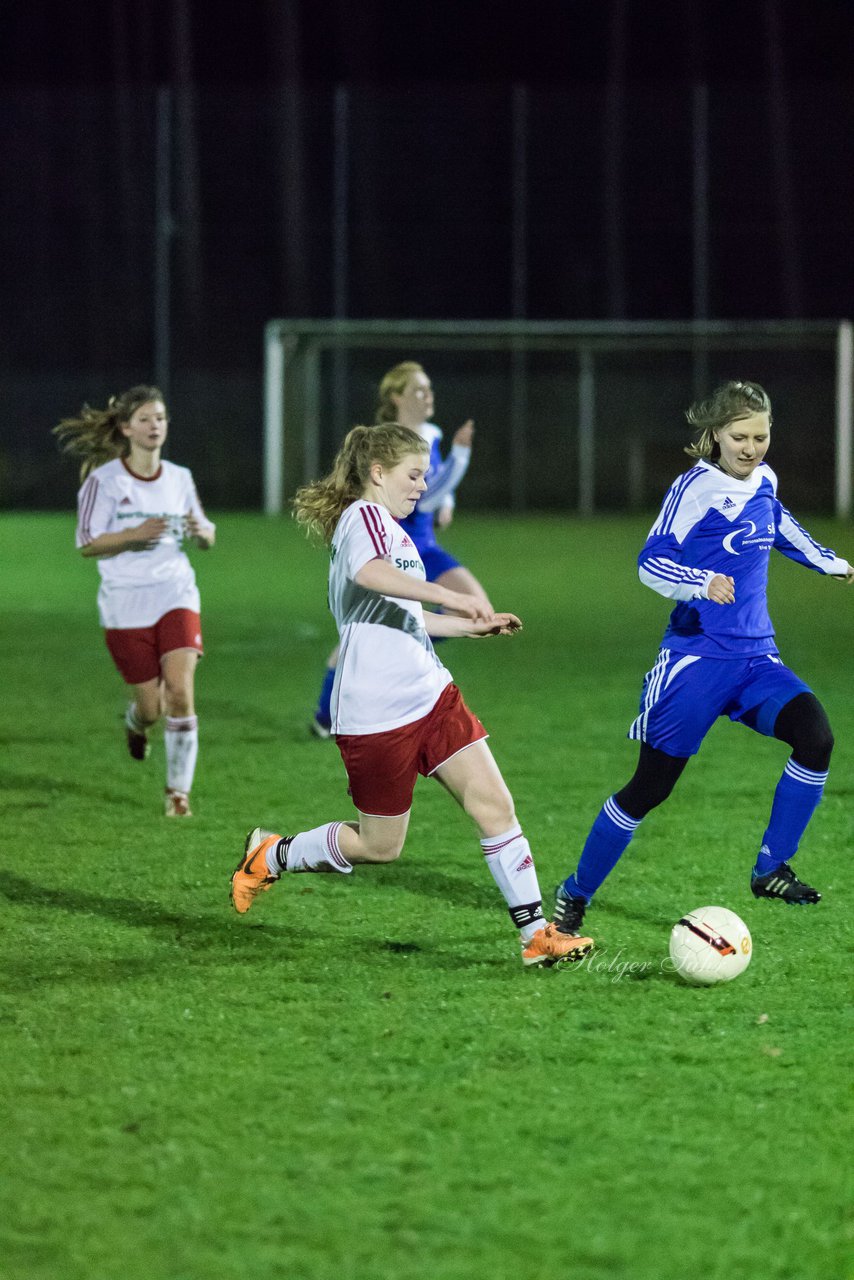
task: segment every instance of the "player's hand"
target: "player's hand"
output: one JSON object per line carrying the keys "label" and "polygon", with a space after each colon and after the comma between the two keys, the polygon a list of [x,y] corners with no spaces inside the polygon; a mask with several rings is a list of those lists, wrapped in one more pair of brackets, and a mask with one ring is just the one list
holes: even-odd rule
{"label": "player's hand", "polygon": [[454,509],[452,503],[448,503],[439,508],[436,518],[436,522],[440,530],[446,529],[451,523],[453,519]]}
{"label": "player's hand", "polygon": [[201,521],[191,513],[184,516],[184,536],[194,540],[200,549],[206,549],[212,545],[211,527]]}
{"label": "player's hand", "polygon": [[491,604],[483,598],[446,589],[444,596],[441,602],[441,607],[447,611],[469,619],[474,622],[490,622],[495,616]]}
{"label": "player's hand", "polygon": [[709,600],[722,605],[734,603],[735,599],[734,579],[728,575],[716,574],[711,580],[708,586],[707,595]]}
{"label": "player's hand", "polygon": [[522,622],[516,615],[509,613],[496,613],[489,622],[474,624],[468,633],[471,637],[478,638],[497,635],[512,635],[522,629]]}
{"label": "player's hand", "polygon": [[148,518],[139,525],[126,531],[126,549],[134,551],[152,550],[170,529],[170,521],[165,518],[152,516]]}
{"label": "player's hand", "polygon": [[468,419],[464,424],[457,429],[452,439],[452,444],[471,447],[473,439],[474,429],[474,420]]}
{"label": "player's hand", "polygon": [[854,567],[849,563],[847,566],[847,571],[842,574],[830,575],[836,580],[843,584],[850,585],[854,584]]}

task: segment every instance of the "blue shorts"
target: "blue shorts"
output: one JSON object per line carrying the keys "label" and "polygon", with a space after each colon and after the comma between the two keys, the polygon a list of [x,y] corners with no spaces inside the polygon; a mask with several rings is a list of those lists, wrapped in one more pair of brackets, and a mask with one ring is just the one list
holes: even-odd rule
{"label": "blue shorts", "polygon": [[460,562],[438,544],[434,542],[421,547],[416,545],[425,568],[427,581],[434,582],[445,572],[451,569],[459,567]]}
{"label": "blue shorts", "polygon": [[726,659],[684,654],[662,647],[655,665],[644,679],[638,716],[629,728],[627,737],[644,742],[674,757],[687,757],[697,753],[705,736],[717,718],[724,715],[735,721],[741,721],[765,736],[772,737],[779,711],[790,701],[801,693],[812,690],[776,656],[767,655],[738,659]]}

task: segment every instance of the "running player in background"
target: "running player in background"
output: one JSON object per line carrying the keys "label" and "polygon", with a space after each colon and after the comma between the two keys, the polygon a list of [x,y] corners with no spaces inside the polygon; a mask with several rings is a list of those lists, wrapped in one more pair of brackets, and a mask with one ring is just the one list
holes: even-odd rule
{"label": "running player in background", "polygon": [[[433,423],[434,399],[431,381],[419,363],[407,361],[398,364],[386,373],[378,388],[377,423],[399,423],[417,432],[430,448],[430,462],[426,490],[413,512],[401,522],[420,553],[428,581],[437,582],[455,591],[477,596],[489,604],[486,592],[474,575],[436,540],[436,526],[445,529],[453,518],[455,491],[466,473],[471,457],[474,423],[470,418],[454,433],[450,450],[444,460],[440,448],[443,432]],[[330,700],[338,654],[337,646],[329,657],[311,727],[316,736],[324,738],[330,735]]]}
{"label": "running player in background", "polygon": [[683,769],[719,716],[727,716],[762,734],[785,742],[793,749],[775,792],[770,817],[751,876],[752,895],[793,904],[818,903],[821,894],[797,878],[789,863],[822,796],[834,740],[824,709],[812,691],[780,660],[767,607],[768,561],[772,547],[807,568],[851,584],[854,580],[852,565],[814,541],[777,499],[777,476],[763,460],[770,444],[771,406],[766,392],[755,383],[732,381],[717,389],[709,399],[692,405],[686,416],[698,434],[686,451],[698,462],[673,483],[638,559],[641,581],[676,603],[656,663],[645,678],[638,715],[627,735],[641,744],[638,765],[631,780],[605,802],[589,833],[576,870],[556,890],[555,926],[571,936],[580,929],[588,903],[622,855],[643,818],[669,796]]}
{"label": "running player in background", "polygon": [[191,817],[190,796],[198,752],[198,725],[194,702],[194,674],[202,648],[199,594],[192,566],[181,545],[187,540],[203,550],[214,545],[215,528],[202,509],[190,471],[160,458],[168,428],[167,411],[158,388],[139,385],[110,400],[105,410],[84,406],[77,417],[65,419],[53,430],[65,452],[82,457],[76,542],[84,557],[97,557],[101,580],[97,603],[107,646],[122,677],[134,692],[125,714],[126,743],[133,759],[144,760],[149,754],[148,730],[164,715],[166,766],[165,814],[172,817]]}
{"label": "running player in background", "polygon": [[[347,436],[328,478],[299,489],[294,502],[296,519],[331,545],[329,601],[339,632],[341,654],[331,699],[332,729],[345,764],[358,821],[337,821],[287,837],[255,827],[246,838],[243,858],[232,876],[231,900],[239,914],[248,911],[256,897],[287,872],[351,872],[354,863],[390,863],[403,850],[417,775],[435,776],[479,827],[482,852],[520,936],[525,965],[553,964],[581,958],[590,947],[589,939],[559,935],[543,918],[540,892],[531,851],[517,819],[512,799],[486,741],[487,731],[467,707],[450,674],[437,657],[430,637],[510,635],[522,625],[512,613],[495,613],[483,597],[427,581],[423,562],[403,525],[425,490],[430,450],[421,435],[404,426],[388,423],[374,427],[356,426]],[[444,613],[424,612],[423,603],[440,607]]]}

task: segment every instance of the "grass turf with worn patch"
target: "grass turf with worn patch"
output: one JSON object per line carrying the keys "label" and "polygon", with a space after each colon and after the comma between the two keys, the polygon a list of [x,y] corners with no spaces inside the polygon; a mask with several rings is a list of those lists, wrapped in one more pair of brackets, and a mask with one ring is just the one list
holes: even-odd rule
{"label": "grass turf with worn patch", "polygon": [[[196,682],[202,747],[191,821],[162,818],[163,736],[144,765],[126,756],[120,718],[125,698],[97,627],[95,566],[75,556],[68,517],[7,515],[0,522],[4,579],[3,816],[0,1055],[4,1097],[0,1239],[3,1280],[504,1280],[544,1269],[580,1280],[747,1276],[769,1280],[845,1274],[844,1176],[850,1141],[839,1104],[846,1074],[846,871],[850,855],[854,715],[847,677],[854,594],[773,557],[771,603],[783,656],[825,701],[839,742],[825,798],[804,841],[797,868],[826,895],[815,909],[752,900],[748,877],[787,748],[722,721],[666,805],[648,818],[587,916],[598,950],[565,973],[528,972],[471,826],[439,786],[420,780],[407,847],[397,864],[341,876],[285,877],[240,920],[228,905],[228,880],[252,824],[289,830],[352,815],[336,747],[309,738],[306,727],[334,629],[325,606],[326,557],[286,521],[224,516],[214,552],[197,556],[207,651]],[[487,582],[496,606],[520,612],[526,628],[518,638],[444,645],[441,654],[487,727],[534,851],[545,896],[574,863],[600,802],[631,775],[636,749],[624,736],[662,632],[669,605],[637,584],[633,562],[648,520],[477,519],[457,522],[445,540]],[[750,924],[756,953],[746,973],[730,986],[693,990],[666,972],[668,929],[683,911],[709,903],[730,906]],[[817,519],[810,530],[850,557],[851,530]]]}

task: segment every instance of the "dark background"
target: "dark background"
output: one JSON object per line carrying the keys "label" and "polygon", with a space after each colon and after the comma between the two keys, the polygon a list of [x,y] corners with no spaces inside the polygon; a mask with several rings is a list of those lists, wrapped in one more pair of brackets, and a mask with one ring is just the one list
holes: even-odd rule
{"label": "dark background", "polygon": [[[832,320],[850,313],[854,276],[849,245],[854,204],[852,49],[854,6],[846,0],[685,0],[531,0],[525,5],[262,0],[226,6],[194,0],[104,0],[63,8],[37,0],[0,10],[0,286],[0,377],[5,408],[0,447],[0,495],[7,506],[69,506],[74,493],[74,469],[56,455],[48,429],[60,417],[136,382],[159,378],[168,392],[176,457],[195,468],[209,506],[258,506],[261,497],[262,331],[271,317],[438,318]],[[446,352],[433,360],[442,417],[467,416],[467,398],[485,395],[483,369],[472,376]],[[787,392],[832,408],[832,361],[805,368]],[[168,219],[155,207],[165,135],[169,188]],[[368,413],[369,370],[352,395],[352,416]],[[697,204],[697,146],[706,147],[707,191]],[[778,361],[752,364],[749,376],[784,379]],[[614,411],[631,434],[631,389]],[[699,276],[697,210],[707,221]],[[648,399],[653,413],[669,400],[653,389]],[[490,414],[501,441],[500,406]],[[389,359],[420,355],[406,346]]]}

